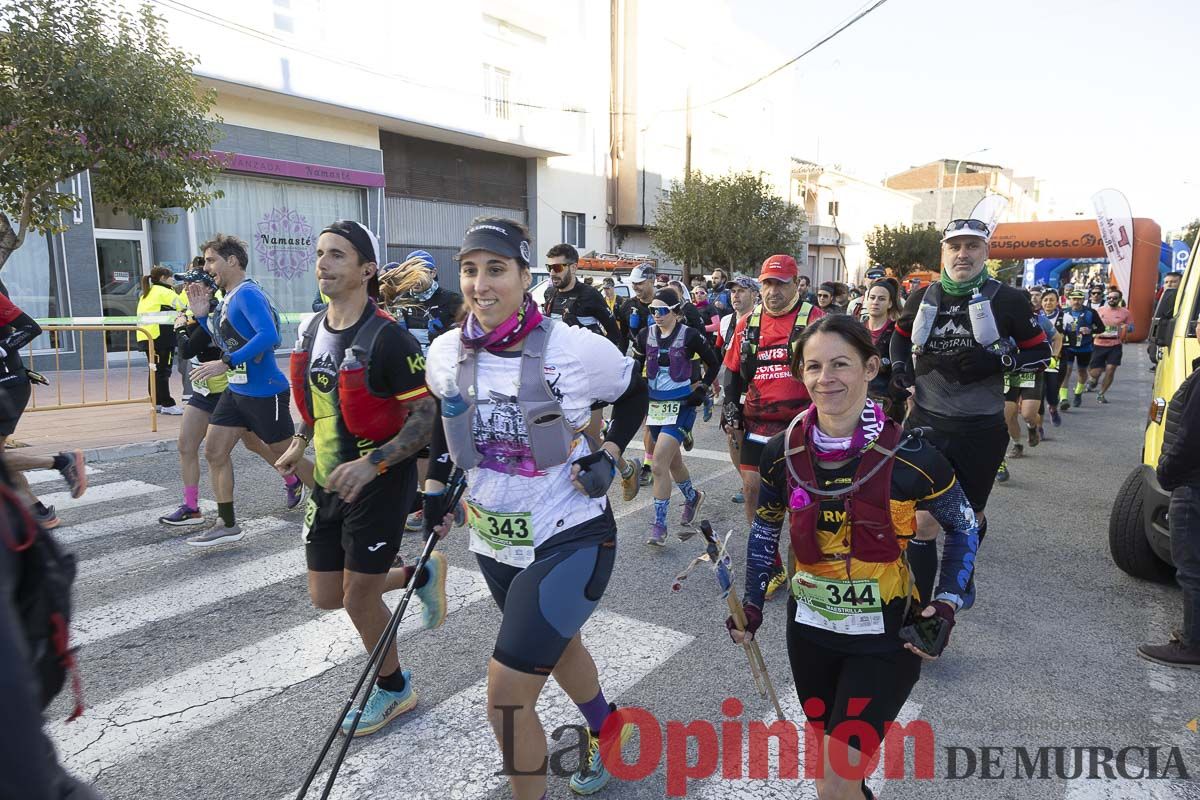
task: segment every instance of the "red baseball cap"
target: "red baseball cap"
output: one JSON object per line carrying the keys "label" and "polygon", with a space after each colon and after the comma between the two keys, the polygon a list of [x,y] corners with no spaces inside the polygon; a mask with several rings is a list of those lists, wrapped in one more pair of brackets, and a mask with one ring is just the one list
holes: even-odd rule
{"label": "red baseball cap", "polygon": [[792,281],[798,276],[798,267],[796,261],[790,255],[778,254],[767,258],[763,263],[759,279],[760,281],[770,279],[782,281]]}

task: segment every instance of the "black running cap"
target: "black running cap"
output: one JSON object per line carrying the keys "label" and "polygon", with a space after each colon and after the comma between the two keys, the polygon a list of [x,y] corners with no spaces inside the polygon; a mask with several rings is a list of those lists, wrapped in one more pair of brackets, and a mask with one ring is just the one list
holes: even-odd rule
{"label": "black running cap", "polygon": [[469,252],[481,250],[517,260],[522,266],[530,265],[531,251],[530,243],[521,229],[510,221],[502,218],[491,218],[472,224],[466,231],[461,248],[455,258],[460,259]]}
{"label": "black running cap", "polygon": [[352,220],[339,220],[332,223],[320,232],[323,233],[332,233],[347,239],[363,259],[367,262],[378,264],[380,260],[378,240],[372,232],[360,223]]}

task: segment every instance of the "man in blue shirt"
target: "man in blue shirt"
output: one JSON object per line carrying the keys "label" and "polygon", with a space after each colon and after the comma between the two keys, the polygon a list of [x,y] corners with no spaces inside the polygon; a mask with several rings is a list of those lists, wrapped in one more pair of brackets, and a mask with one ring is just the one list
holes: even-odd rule
{"label": "man in blue shirt", "polygon": [[[198,284],[189,287],[189,299],[195,319],[205,326],[222,352],[221,360],[203,362],[191,372],[193,380],[203,380],[224,374],[229,382],[210,418],[205,447],[219,519],[212,528],[186,540],[189,545],[203,547],[239,541],[245,535],[235,519],[233,498],[234,480],[231,452],[246,430],[261,438],[277,460],[288,449],[295,431],[291,416],[289,382],[276,363],[274,351],[281,341],[278,323],[271,304],[261,286],[246,277],[248,258],[245,243],[234,236],[219,234],[202,247],[206,266],[225,296],[213,309],[209,291]],[[297,468],[304,485],[312,485],[312,463],[304,462]]]}
{"label": "man in blue shirt", "polygon": [[[1088,367],[1094,349],[1093,335],[1103,330],[1103,325],[1096,311],[1085,305],[1085,294],[1077,289],[1068,294],[1069,306],[1065,309],[1060,323],[1063,335],[1062,361],[1063,379],[1060,391],[1060,412],[1080,405],[1088,377]],[[1074,365],[1078,371],[1078,378],[1074,387],[1073,398],[1068,400],[1068,381]]]}

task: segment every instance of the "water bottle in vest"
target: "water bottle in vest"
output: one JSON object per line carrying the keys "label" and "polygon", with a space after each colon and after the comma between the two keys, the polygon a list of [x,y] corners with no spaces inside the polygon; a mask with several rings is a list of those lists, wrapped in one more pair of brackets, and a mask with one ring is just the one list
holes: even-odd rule
{"label": "water bottle in vest", "polygon": [[444,398],[441,402],[441,416],[451,418],[459,416],[467,410],[469,406],[461,394],[461,392],[456,392],[455,396]]}
{"label": "water bottle in vest", "polygon": [[969,317],[973,335],[976,341],[985,348],[991,346],[1000,338],[990,300],[982,294],[977,289],[968,304]]}
{"label": "water bottle in vest", "polygon": [[934,299],[929,296],[934,293],[927,289],[915,316],[911,334],[911,338],[914,344],[914,353],[919,353],[924,350],[924,346],[928,340],[937,317],[938,306]]}
{"label": "water bottle in vest", "polygon": [[346,349],[344,359],[339,370],[339,390],[365,390],[366,372],[364,364],[358,360],[353,347]]}

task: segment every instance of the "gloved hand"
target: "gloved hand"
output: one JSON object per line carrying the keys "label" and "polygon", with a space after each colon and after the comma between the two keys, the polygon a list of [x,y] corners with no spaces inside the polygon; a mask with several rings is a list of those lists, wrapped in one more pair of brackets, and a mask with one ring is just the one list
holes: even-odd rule
{"label": "gloved hand", "polygon": [[705,398],[708,394],[709,390],[703,383],[697,386],[692,391],[683,401],[684,407],[697,407],[703,404]]}
{"label": "gloved hand", "polygon": [[[763,621],[762,609],[752,604],[743,604],[743,612],[746,619],[745,632],[752,635],[756,633]],[[732,634],[737,628],[733,617],[731,614],[726,621],[726,627],[730,634],[732,640]]]}
{"label": "gloved hand", "polygon": [[574,461],[573,464],[578,467],[578,471],[574,476],[574,482],[588,497],[597,498],[605,496],[616,474],[617,466],[612,456],[602,448],[597,451]]}
{"label": "gloved hand", "polygon": [[902,405],[911,397],[909,390],[914,384],[914,378],[907,364],[900,362],[892,364],[892,373],[888,388],[888,398]]}
{"label": "gloved hand", "polygon": [[1001,373],[1007,368],[1001,356],[978,347],[971,347],[952,356],[952,363],[961,383],[973,383]]}
{"label": "gloved hand", "polygon": [[723,404],[721,426],[724,429],[741,430],[743,425],[742,410],[739,405],[733,401],[727,401]]}
{"label": "gloved hand", "polygon": [[425,492],[423,496],[422,505],[424,528],[426,541],[436,534],[434,529],[443,524],[449,514],[449,510],[446,505],[448,499],[444,489],[436,493]]}
{"label": "gloved hand", "polygon": [[[950,635],[955,623],[955,610],[949,602],[935,600],[924,608],[916,618],[913,625],[907,626],[901,630],[901,638],[905,640],[907,649],[929,660],[939,657],[949,643]],[[919,637],[911,638],[906,632],[919,625],[927,625],[934,621],[934,637],[936,644],[931,647],[922,643]]]}

